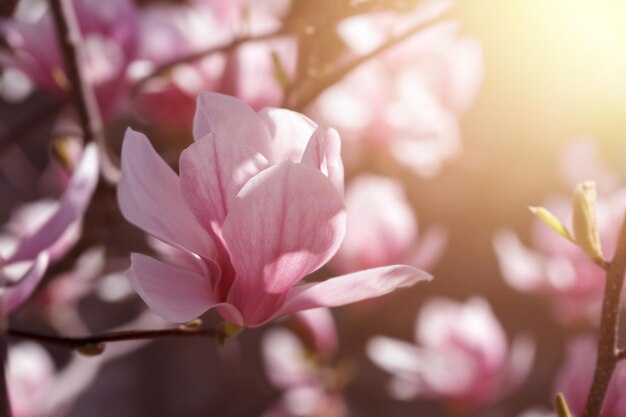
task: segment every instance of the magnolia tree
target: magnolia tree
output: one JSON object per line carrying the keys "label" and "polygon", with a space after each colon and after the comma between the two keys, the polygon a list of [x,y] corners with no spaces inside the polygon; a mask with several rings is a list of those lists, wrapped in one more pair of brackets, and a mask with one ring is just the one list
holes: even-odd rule
{"label": "magnolia tree", "polygon": [[[0,9],[2,104],[0,162],[3,225],[0,237],[0,357],[3,367],[0,400],[2,415],[21,417],[108,415],[176,415],[333,417],[394,415],[618,417],[626,416],[626,354],[618,339],[622,289],[626,266],[626,231],[621,228],[626,198],[617,178],[594,153],[593,142],[579,140],[564,150],[563,178],[575,191],[573,200],[558,196],[530,210],[538,217],[531,244],[508,226],[490,233],[501,276],[516,300],[515,320],[499,318],[498,293],[482,292],[463,267],[468,257],[446,255],[458,234],[445,216],[427,215],[424,223],[415,212],[432,198],[422,191],[463,152],[460,118],[471,107],[483,81],[482,45],[454,20],[457,5],[444,0],[411,1],[191,0],[185,1],[7,0]],[[534,297],[545,301],[545,319],[559,329],[559,352],[547,349],[531,326],[519,326]],[[444,282],[459,273],[468,283],[455,292]],[[446,209],[466,221],[474,221],[460,204]]]}

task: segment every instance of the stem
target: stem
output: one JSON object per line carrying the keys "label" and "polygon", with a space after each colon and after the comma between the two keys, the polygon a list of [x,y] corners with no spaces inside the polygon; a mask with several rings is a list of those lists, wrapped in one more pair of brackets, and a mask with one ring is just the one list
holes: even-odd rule
{"label": "stem", "polygon": [[[389,39],[377,48],[366,54],[358,57],[341,67],[337,68],[318,79],[308,91],[302,86],[295,84],[288,88],[282,107],[288,107],[294,110],[299,111],[303,110],[312,102],[324,91],[331,86],[339,82],[346,76],[361,65],[383,53],[422,30],[425,26],[441,19],[441,17],[427,22],[420,22],[400,35],[394,36]],[[298,100],[298,90],[304,90]],[[290,96],[296,96],[292,99]]]}
{"label": "stem", "polygon": [[278,30],[255,36],[247,35],[239,36],[224,44],[207,48],[187,55],[176,58],[155,68],[152,72],[137,80],[133,88],[133,92],[135,92],[148,81],[166,73],[175,67],[182,64],[192,63],[205,57],[217,53],[225,53],[234,50],[244,43],[255,41],[260,41],[270,39],[287,33],[284,27]]}
{"label": "stem", "polygon": [[220,331],[209,329],[191,329],[183,327],[178,328],[154,330],[134,330],[113,332],[90,336],[82,337],[72,337],[45,335],[14,329],[9,329],[7,333],[10,336],[35,340],[44,343],[67,347],[73,349],[110,342],[114,342],[149,339],[158,339],[174,337],[201,337],[218,339],[223,336]]}
{"label": "stem", "polygon": [[[6,378],[6,371],[8,355],[7,332],[7,318],[3,312],[3,308],[4,300],[2,296],[0,296],[0,374],[0,416],[4,416],[11,417],[11,411],[10,402],[8,394],[8,388]],[[4,285],[6,281],[6,277],[2,270],[5,261],[0,256],[0,285]]]}
{"label": "stem", "polygon": [[117,166],[113,162],[109,153],[104,134],[103,124],[93,88],[87,80],[82,71],[81,63],[83,62],[82,37],[73,5],[71,0],[49,0],[51,10],[57,31],[58,40],[62,52],[68,78],[70,82],[70,91],[73,103],[77,111],[85,142],[96,142],[101,150],[103,168],[102,172],[109,181],[116,182],[120,175]]}
{"label": "stem", "polygon": [[617,346],[618,337],[619,314],[621,299],[621,295],[626,269],[626,216],[620,234],[615,254],[607,270],[600,325],[600,333],[598,343],[598,352],[593,380],[582,417],[599,417],[612,375],[619,360],[626,356]]}

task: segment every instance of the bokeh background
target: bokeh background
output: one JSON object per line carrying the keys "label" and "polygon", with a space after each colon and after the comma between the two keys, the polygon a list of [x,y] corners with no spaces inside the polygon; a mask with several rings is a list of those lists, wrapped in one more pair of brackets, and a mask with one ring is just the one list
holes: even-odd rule
{"label": "bokeh background", "polygon": [[[384,382],[389,376],[371,363],[365,355],[364,345],[372,335],[383,334],[410,341],[416,314],[424,301],[436,295],[465,300],[475,295],[487,298],[510,339],[519,334],[531,335],[537,342],[536,361],[528,378],[518,390],[478,416],[512,416],[530,406],[551,406],[554,376],[563,359],[566,340],[581,329],[565,329],[553,317],[548,299],[518,293],[503,281],[493,247],[493,234],[502,227],[512,228],[528,243],[533,219],[527,206],[541,204],[549,195],[572,193],[561,172],[563,148],[574,139],[587,136],[594,142],[604,162],[620,179],[625,175],[626,99],[626,5],[619,1],[513,0],[460,0],[455,6],[451,18],[460,21],[461,33],[472,35],[481,42],[485,75],[473,105],[460,118],[463,151],[445,163],[438,174],[423,178],[387,159],[358,161],[357,166],[370,172],[394,176],[403,182],[422,230],[433,224],[444,225],[449,236],[441,260],[431,269],[435,280],[386,297],[375,304],[333,310],[340,330],[340,357],[347,357],[354,374],[346,392],[351,416],[443,416],[450,412],[436,401],[420,400],[401,402],[389,398]],[[279,397],[279,392],[271,387],[264,372],[259,345],[264,329],[245,330],[227,349],[205,340],[166,340],[154,342],[108,364],[71,408],[70,416],[258,416]],[[42,172],[48,157],[50,131],[59,108],[58,99],[43,91],[37,91],[21,102],[0,102],[0,165],[8,166],[0,177],[0,219],[7,219],[16,205],[38,197],[32,172]],[[84,236],[69,258],[54,267],[53,273],[68,269],[81,251],[96,242],[106,245],[107,258],[118,260],[109,270],[122,269],[130,251],[146,251],[143,233],[127,224],[118,213],[112,187],[101,185],[87,214]],[[107,137],[114,152],[119,154],[125,126],[131,125],[147,132],[162,155],[175,165],[179,151],[192,142],[189,134],[168,131],[126,115],[107,125]],[[94,333],[126,322],[146,307],[137,295],[111,305],[92,294],[80,301],[79,312]],[[44,332],[51,330],[36,308],[27,306],[11,318],[12,325]],[[293,5],[302,18],[313,18],[335,7],[333,1],[300,1]],[[60,365],[69,360],[69,353],[62,348],[50,347],[49,352]],[[14,177],[20,177],[25,187],[15,188]],[[325,268],[317,274],[323,278],[333,273]],[[210,313],[206,323],[218,322]]]}

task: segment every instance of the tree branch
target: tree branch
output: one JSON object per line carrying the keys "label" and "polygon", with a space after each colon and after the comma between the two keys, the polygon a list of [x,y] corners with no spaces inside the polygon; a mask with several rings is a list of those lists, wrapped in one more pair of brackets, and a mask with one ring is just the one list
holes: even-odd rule
{"label": "tree branch", "polygon": [[113,163],[112,156],[109,152],[104,134],[103,124],[93,88],[87,80],[82,71],[81,63],[83,62],[82,37],[73,5],[71,0],[49,0],[50,7],[57,31],[58,41],[63,54],[67,75],[70,82],[70,91],[73,103],[77,111],[85,142],[95,141],[101,150],[103,173],[109,181],[116,182],[120,175],[118,165]]}
{"label": "tree branch", "polygon": [[6,332],[9,336],[34,340],[39,342],[61,346],[73,349],[79,349],[91,346],[99,345],[104,343],[148,339],[158,339],[176,337],[193,337],[210,338],[220,340],[225,336],[223,332],[219,330],[207,329],[196,329],[184,327],[177,328],[153,330],[134,330],[113,332],[90,336],[82,337],[73,337],[45,335],[14,329],[10,329]]}
{"label": "tree branch", "polygon": [[150,80],[166,73],[175,67],[182,64],[191,63],[213,54],[230,52],[236,49],[243,44],[249,42],[266,40],[280,36],[288,32],[284,27],[277,30],[259,35],[255,36],[249,35],[243,35],[235,38],[224,44],[210,47],[184,56],[179,57],[157,67],[148,74],[138,79],[133,87],[133,93],[136,93],[140,87]]}
{"label": "tree branch", "polygon": [[619,360],[626,356],[626,354],[619,350],[617,345],[618,339],[619,313],[621,301],[621,296],[626,270],[626,218],[625,216],[614,257],[607,270],[605,287],[600,326],[600,333],[598,343],[598,353],[593,380],[582,417],[599,417],[612,375]]}
{"label": "tree branch", "polygon": [[306,83],[307,79],[297,82],[288,88],[283,103],[282,107],[287,107],[297,111],[302,111],[322,93],[328,88],[340,81],[359,66],[380,55],[424,29],[427,26],[441,20],[445,15],[426,22],[420,22],[400,35],[394,36],[390,38],[384,43],[375,49],[364,55],[358,57],[333,71],[329,72],[317,79],[308,78],[313,84],[307,89]]}

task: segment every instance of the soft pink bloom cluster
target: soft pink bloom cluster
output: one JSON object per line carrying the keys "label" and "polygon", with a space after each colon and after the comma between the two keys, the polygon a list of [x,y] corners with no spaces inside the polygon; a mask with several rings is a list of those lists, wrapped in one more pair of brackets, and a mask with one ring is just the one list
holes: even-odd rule
{"label": "soft pink bloom cluster", "polygon": [[[596,321],[599,316],[605,279],[605,271],[597,265],[578,247],[552,230],[539,219],[534,219],[532,239],[532,248],[526,247],[512,230],[501,230],[494,236],[494,245],[503,277],[510,286],[522,292],[542,295],[551,299],[556,316],[563,322],[571,324],[582,321]],[[601,195],[598,199],[598,226],[604,254],[607,259],[611,259],[614,253],[626,203],[626,190],[621,189],[605,197]],[[553,198],[544,205],[547,208],[566,224],[571,224],[571,201],[566,198]]]}
{"label": "soft pink bloom cluster", "polygon": [[[267,106],[277,106],[283,98],[283,89],[276,75],[276,59],[280,62],[281,68],[289,76],[294,74],[296,62],[296,40],[283,36],[265,40],[249,41],[228,52],[210,54],[193,62],[177,65],[165,74],[150,80],[143,85],[135,102],[139,112],[159,124],[187,130],[193,118],[196,96],[203,91],[214,91],[239,97],[257,110]],[[187,5],[154,4],[147,7],[143,12],[140,19],[139,61],[134,66],[138,75],[149,72],[155,67],[194,53],[227,44],[237,37],[245,35],[260,36],[276,31],[280,26],[280,18],[286,14],[289,8],[289,2],[272,0],[252,1],[218,1],[196,0]]]}
{"label": "soft pink bloom cluster", "polygon": [[290,110],[267,108],[257,113],[239,99],[214,93],[204,93],[199,96],[193,128],[195,142],[180,155],[179,176],[160,158],[144,135],[128,130],[122,148],[122,178],[118,190],[118,200],[122,213],[128,220],[171,247],[179,256],[169,256],[166,263],[141,254],[132,254],[129,275],[136,290],[153,310],[171,322],[186,322],[215,307],[226,321],[253,328],[280,316],[310,308],[337,306],[385,294],[430,278],[428,274],[410,267],[397,265],[358,272],[317,283],[298,284],[302,279],[322,266],[335,254],[344,236],[346,215],[342,199],[344,174],[340,154],[340,140],[336,131],[318,126],[309,119]]}
{"label": "soft pink bloom cluster", "polygon": [[[97,0],[73,0],[78,23],[84,39],[84,73],[88,82],[94,86],[99,107],[105,116],[113,115],[128,87],[126,76],[127,69],[136,52],[136,10],[132,0],[116,0],[104,2]],[[62,96],[67,93],[69,84],[64,62],[52,16],[45,3],[41,2],[41,7],[26,6],[18,11],[12,19],[0,21],[0,29],[10,48],[10,53],[0,52],[0,63],[21,71],[40,87]]]}
{"label": "soft pink bloom cluster", "polygon": [[[580,337],[571,341],[567,348],[567,352],[563,366],[557,377],[555,384],[555,392],[562,392],[574,416],[581,416],[583,412],[593,376],[597,354],[597,341],[591,337]],[[621,417],[626,415],[626,372],[626,363],[620,361],[612,377],[602,411],[601,417]]]}
{"label": "soft pink bloom cluster", "polygon": [[362,174],[351,181],[346,191],[344,200],[347,212],[346,237],[332,261],[332,267],[342,273],[347,273],[366,268],[370,268],[399,263],[429,270],[440,257],[446,241],[446,234],[439,226],[431,227],[418,239],[418,225],[410,204],[406,197],[402,184],[396,180],[380,176]]}
{"label": "soft pink bloom cluster", "polygon": [[306,323],[307,335],[312,341],[308,348],[296,335],[285,329],[271,329],[264,335],[262,349],[267,374],[273,386],[282,391],[282,397],[262,417],[297,417],[301,416],[340,417],[347,415],[346,404],[341,394],[332,392],[329,389],[333,382],[333,370],[324,362],[334,358],[336,353],[337,333],[332,316],[327,309],[315,309],[295,314],[297,320]]}
{"label": "soft pink bloom cluster", "polygon": [[525,378],[533,361],[534,347],[527,339],[521,338],[509,345],[504,331],[487,303],[481,299],[470,299],[465,304],[446,299],[432,299],[426,303],[419,314],[415,329],[416,345],[383,336],[377,336],[368,343],[367,352],[372,361],[393,375],[390,386],[391,394],[400,399],[409,399],[417,397],[440,399],[459,407],[475,409],[492,403],[516,389]]}
{"label": "soft pink bloom cluster", "polygon": [[0,239],[0,254],[2,258],[2,273],[15,280],[14,284],[3,288],[2,307],[5,314],[11,312],[21,305],[31,295],[46,272],[49,263],[60,259],[71,249],[80,236],[82,219],[93,194],[99,178],[99,155],[95,144],[86,147],[60,200],[43,200],[25,205],[13,214]]}
{"label": "soft pink bloom cluster", "polygon": [[[381,56],[362,65],[349,74],[342,82],[326,90],[318,99],[312,110],[316,117],[337,128],[351,145],[367,143],[376,147],[387,149],[399,161],[421,175],[431,175],[437,172],[444,161],[456,155],[461,149],[458,116],[469,107],[482,81],[482,55],[479,41],[469,37],[458,37],[456,23],[446,22],[431,26],[397,45]],[[449,6],[449,2],[428,2],[408,14],[386,12],[355,16],[343,21],[338,29],[340,35],[356,54],[367,53],[384,42],[389,36],[401,33],[413,24],[429,21],[444,12]]]}

